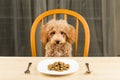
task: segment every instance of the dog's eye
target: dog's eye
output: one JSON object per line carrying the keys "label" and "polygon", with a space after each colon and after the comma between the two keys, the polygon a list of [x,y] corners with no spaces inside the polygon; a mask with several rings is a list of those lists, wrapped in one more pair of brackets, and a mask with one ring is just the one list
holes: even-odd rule
{"label": "dog's eye", "polygon": [[55,32],[51,32],[52,35],[56,33]]}
{"label": "dog's eye", "polygon": [[64,34],[64,32],[61,32],[61,34]]}

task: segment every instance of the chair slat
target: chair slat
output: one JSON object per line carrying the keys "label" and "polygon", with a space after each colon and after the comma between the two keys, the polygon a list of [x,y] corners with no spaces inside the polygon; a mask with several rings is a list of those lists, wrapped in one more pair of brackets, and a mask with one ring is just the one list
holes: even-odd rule
{"label": "chair slat", "polygon": [[54,14],[53,17],[56,21],[56,14]]}
{"label": "chair slat", "polygon": [[75,56],[78,56],[78,36],[79,24],[78,19],[76,19],[76,35],[75,48]]}
{"label": "chair slat", "polygon": [[44,20],[42,18],[42,27],[44,24]]}
{"label": "chair slat", "polygon": [[64,20],[67,20],[67,16],[68,15],[64,14]]}

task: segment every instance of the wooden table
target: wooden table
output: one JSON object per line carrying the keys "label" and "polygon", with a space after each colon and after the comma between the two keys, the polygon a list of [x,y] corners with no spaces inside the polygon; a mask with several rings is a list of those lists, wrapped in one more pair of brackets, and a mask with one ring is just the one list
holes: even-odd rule
{"label": "wooden table", "polygon": [[[55,76],[45,75],[37,71],[37,66],[39,62],[45,59],[49,59],[46,57],[0,57],[0,80],[120,80],[120,58],[118,57],[75,57],[67,58],[65,59],[69,59],[76,60],[79,64],[79,70],[76,72],[72,74],[63,76]],[[29,62],[30,62],[34,63],[31,66],[30,71],[31,69],[31,74],[24,74],[24,72],[26,69]],[[90,74],[85,74],[85,73],[87,69],[85,65],[85,63],[89,63],[90,66],[90,70],[93,72]]]}

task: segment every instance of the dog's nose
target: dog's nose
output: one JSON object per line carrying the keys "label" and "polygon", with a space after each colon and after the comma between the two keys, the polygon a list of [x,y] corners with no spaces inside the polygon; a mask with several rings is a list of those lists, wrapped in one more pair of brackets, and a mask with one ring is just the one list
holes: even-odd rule
{"label": "dog's nose", "polygon": [[56,40],[56,44],[59,44],[60,41],[58,40]]}

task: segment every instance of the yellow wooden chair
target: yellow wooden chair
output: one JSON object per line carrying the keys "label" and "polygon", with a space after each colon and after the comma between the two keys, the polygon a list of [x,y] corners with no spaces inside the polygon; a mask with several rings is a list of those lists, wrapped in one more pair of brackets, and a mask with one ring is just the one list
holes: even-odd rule
{"label": "yellow wooden chair", "polygon": [[[75,50],[73,51],[75,51],[74,55],[77,56],[78,54],[78,36],[79,22],[82,23],[83,28],[84,30],[85,36],[85,40],[84,47],[83,56],[86,57],[88,56],[89,49],[90,39],[90,34],[88,25],[85,19],[79,14],[73,11],[64,9],[53,9],[55,10],[50,10],[43,13],[38,16],[35,20],[32,26],[31,30],[30,39],[31,47],[32,55],[33,57],[37,55],[36,51],[37,53],[36,46],[36,31],[37,27],[40,22],[41,22],[43,26],[44,24],[44,19],[49,16],[52,15],[55,20],[57,18],[55,17],[59,14],[63,14],[64,15],[64,19],[67,20],[67,15],[68,15],[72,16],[76,18],[76,37],[75,46]],[[44,45],[43,43],[42,45]]]}

